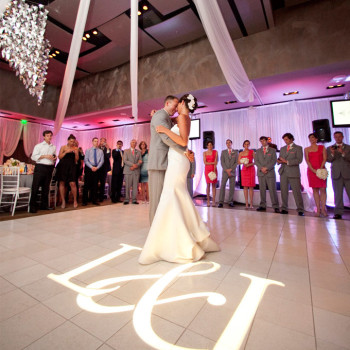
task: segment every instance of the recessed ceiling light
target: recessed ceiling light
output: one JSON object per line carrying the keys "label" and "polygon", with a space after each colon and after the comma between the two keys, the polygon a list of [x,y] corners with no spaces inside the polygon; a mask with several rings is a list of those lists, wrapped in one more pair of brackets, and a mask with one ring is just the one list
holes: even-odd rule
{"label": "recessed ceiling light", "polygon": [[96,31],[95,29],[92,33],[95,35],[99,34],[98,33],[97,29]]}
{"label": "recessed ceiling light", "polygon": [[56,54],[60,54],[60,51],[56,50],[55,52]]}
{"label": "recessed ceiling light", "polygon": [[85,36],[87,37],[85,38],[90,38],[90,34],[87,33]]}
{"label": "recessed ceiling light", "polygon": [[138,16],[140,16],[142,14],[141,11],[138,11]]}
{"label": "recessed ceiling light", "polygon": [[291,91],[293,92],[289,92],[283,93],[283,96],[285,96],[299,94],[299,91]]}
{"label": "recessed ceiling light", "polygon": [[223,103],[228,104],[238,103],[236,102],[238,101],[226,101]]}
{"label": "recessed ceiling light", "polygon": [[339,84],[335,85],[331,85],[326,88],[327,89],[331,89],[343,87],[346,85],[344,84]]}
{"label": "recessed ceiling light", "polygon": [[53,58],[53,56],[51,55],[49,55],[49,58]]}
{"label": "recessed ceiling light", "polygon": [[54,53],[51,55],[54,57],[56,57],[56,54]]}
{"label": "recessed ceiling light", "polygon": [[82,40],[87,41],[87,38],[84,36],[82,39]]}
{"label": "recessed ceiling light", "polygon": [[146,5],[144,5],[143,8],[143,10],[147,11],[148,10],[148,6]]}

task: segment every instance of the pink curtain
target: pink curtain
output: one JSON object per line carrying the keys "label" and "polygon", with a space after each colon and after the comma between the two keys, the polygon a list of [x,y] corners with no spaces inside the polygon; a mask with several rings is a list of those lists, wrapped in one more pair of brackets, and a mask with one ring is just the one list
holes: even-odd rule
{"label": "pink curtain", "polygon": [[2,165],[4,156],[11,156],[14,152],[17,146],[20,139],[21,134],[23,125],[20,121],[16,120],[12,120],[3,118],[0,118],[0,163]]}

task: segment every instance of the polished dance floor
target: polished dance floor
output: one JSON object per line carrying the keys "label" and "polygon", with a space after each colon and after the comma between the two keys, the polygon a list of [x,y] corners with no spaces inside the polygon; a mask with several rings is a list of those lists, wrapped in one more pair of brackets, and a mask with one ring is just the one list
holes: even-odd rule
{"label": "polished dance floor", "polygon": [[73,211],[64,211],[0,222],[0,349],[85,349],[223,349],[303,350],[312,349],[333,350],[350,349],[350,221],[325,219],[240,210],[197,207],[215,239],[220,243],[222,251],[206,255],[206,259],[194,264],[174,264],[163,262],[142,266],[136,262],[148,231],[148,205],[126,206],[116,204]]}

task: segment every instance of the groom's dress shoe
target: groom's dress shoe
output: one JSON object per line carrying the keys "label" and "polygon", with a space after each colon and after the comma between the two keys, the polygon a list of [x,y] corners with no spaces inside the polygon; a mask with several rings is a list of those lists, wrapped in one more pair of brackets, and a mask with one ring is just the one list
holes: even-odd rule
{"label": "groom's dress shoe", "polygon": [[218,208],[223,208],[223,204],[221,203],[219,203],[218,206]]}
{"label": "groom's dress shoe", "polygon": [[342,216],[339,214],[335,214],[333,217],[333,219],[342,219]]}
{"label": "groom's dress shoe", "polygon": [[258,211],[266,211],[266,208],[262,207],[259,207],[255,210]]}
{"label": "groom's dress shoe", "polygon": [[288,214],[288,211],[286,210],[281,210],[281,212],[279,213],[284,214]]}

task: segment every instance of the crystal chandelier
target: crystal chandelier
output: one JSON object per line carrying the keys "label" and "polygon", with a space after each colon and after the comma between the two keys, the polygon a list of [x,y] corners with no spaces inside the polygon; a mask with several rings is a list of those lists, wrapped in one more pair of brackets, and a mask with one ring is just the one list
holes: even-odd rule
{"label": "crystal chandelier", "polygon": [[44,36],[48,11],[44,9],[43,5],[36,6],[26,4],[24,0],[13,0],[8,6],[3,14],[0,14],[0,47],[2,56],[16,72],[17,75],[29,91],[30,95],[36,96],[39,105],[41,104],[44,90],[49,60],[50,43]]}

